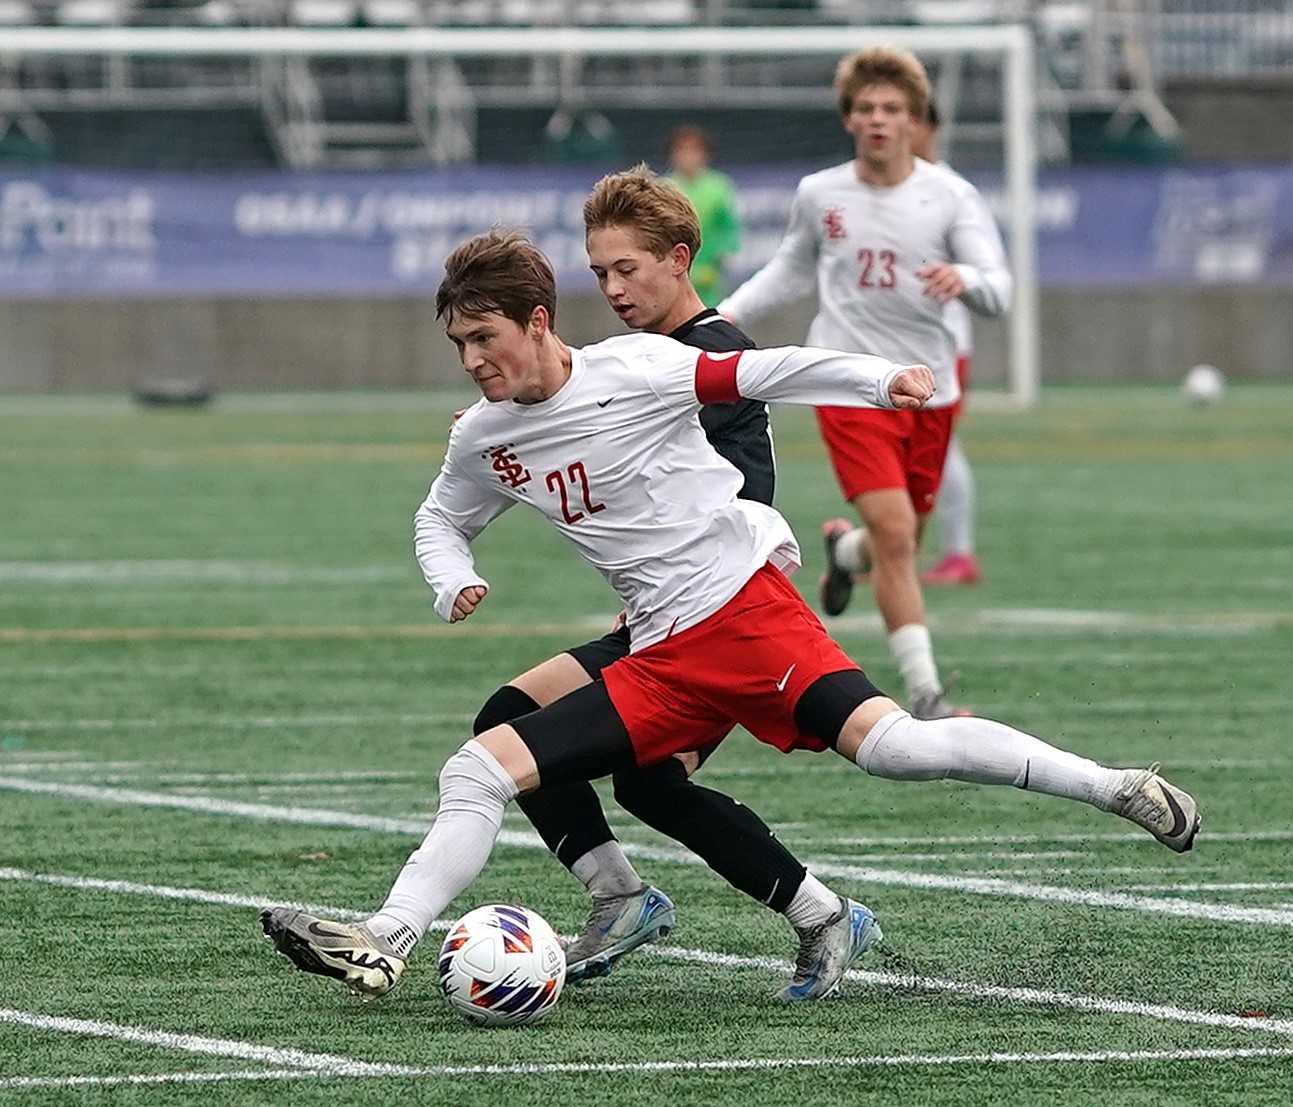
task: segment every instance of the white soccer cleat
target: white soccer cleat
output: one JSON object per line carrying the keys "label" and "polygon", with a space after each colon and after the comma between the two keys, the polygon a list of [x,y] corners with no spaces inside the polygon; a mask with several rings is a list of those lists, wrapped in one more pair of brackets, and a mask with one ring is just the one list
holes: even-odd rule
{"label": "white soccer cleat", "polygon": [[404,971],[406,958],[399,955],[389,943],[374,935],[363,925],[320,919],[293,908],[275,907],[263,910],[258,917],[265,935],[280,953],[289,959],[299,970],[340,980],[354,993],[370,998],[382,996],[393,988]]}
{"label": "white soccer cleat", "polygon": [[826,923],[803,929],[796,928],[800,938],[800,947],[792,979],[777,995],[787,1002],[799,1002],[827,998],[837,990],[846,972],[854,962],[884,937],[874,915],[867,907],[850,899],[842,898],[840,911]]}
{"label": "white soccer cleat", "polygon": [[1187,792],[1174,786],[1158,775],[1158,762],[1145,769],[1125,771],[1124,781],[1115,794],[1109,810],[1144,828],[1167,847],[1179,853],[1190,850],[1201,824],[1197,802]]}

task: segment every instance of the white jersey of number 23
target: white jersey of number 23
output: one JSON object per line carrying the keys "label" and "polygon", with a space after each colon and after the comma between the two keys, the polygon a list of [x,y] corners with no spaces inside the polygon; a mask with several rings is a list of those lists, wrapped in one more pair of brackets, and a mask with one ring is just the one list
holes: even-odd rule
{"label": "white jersey of number 23", "polygon": [[535,404],[479,401],[455,423],[442,468],[414,519],[415,552],[425,578],[436,594],[436,612],[447,621],[457,597],[466,586],[489,586],[476,571],[469,543],[488,523],[516,502],[526,503],[543,514],[605,578],[623,602],[636,651],[703,620],[733,597],[765,561],[791,572],[799,566],[799,550],[788,524],[772,507],[736,498],[743,478],[708,442],[696,415],[703,403],[745,398],[813,404],[890,407],[889,386],[900,367],[880,358],[797,347],[709,354],[662,336],[634,333],[571,351],[571,376],[552,397]]}
{"label": "white jersey of number 23", "polygon": [[977,314],[998,315],[1008,309],[1012,282],[1000,237],[990,211],[973,185],[950,170],[916,159],[910,176],[894,187],[874,187],[860,180],[853,161],[806,176],[798,186],[786,235],[773,258],[720,305],[719,310],[745,326],[778,305],[808,296],[816,288],[819,308],[808,335],[809,344],[874,353],[904,364],[925,363],[935,372],[937,390],[928,407],[954,404],[960,393],[955,371],[956,338],[940,303],[926,295],[917,271],[931,263],[954,263],[966,287],[959,301]]}

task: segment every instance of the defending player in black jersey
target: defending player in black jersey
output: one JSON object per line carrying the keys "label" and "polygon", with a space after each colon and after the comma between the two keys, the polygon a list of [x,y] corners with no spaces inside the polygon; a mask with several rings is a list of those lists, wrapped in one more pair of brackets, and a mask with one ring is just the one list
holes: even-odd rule
{"label": "defending player in black jersey", "polygon": [[[690,203],[680,191],[642,167],[602,178],[583,207],[590,264],[610,306],[627,326],[716,352],[753,348],[754,342],[715,311],[704,307],[690,280],[689,268],[700,242],[699,224]],[[613,778],[618,803],[646,824],[688,846],[734,886],[785,916],[802,933],[832,920],[842,910],[841,899],[808,872],[750,808],[688,779],[723,737],[717,734],[713,746],[648,768],[623,771]],[[540,790],[519,799],[520,805],[552,851],[587,887],[594,903],[586,926],[567,949],[569,980],[605,975],[625,953],[675,926],[675,906],[661,890],[645,885],[614,838],[592,785],[580,783]],[[604,668],[629,653],[628,629],[622,628],[549,659],[498,689],[482,708],[473,726],[476,734],[529,713],[596,679]],[[744,475],[741,497],[772,504],[775,476],[767,406],[755,400],[706,405],[699,416],[706,435],[718,452]]]}

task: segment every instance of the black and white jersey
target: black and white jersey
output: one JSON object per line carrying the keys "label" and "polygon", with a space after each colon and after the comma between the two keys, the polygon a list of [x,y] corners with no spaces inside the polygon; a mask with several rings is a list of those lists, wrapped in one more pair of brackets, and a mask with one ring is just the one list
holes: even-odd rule
{"label": "black and white jersey", "polygon": [[[738,496],[771,505],[775,489],[775,464],[767,404],[754,400],[739,400],[733,403],[713,403],[701,408],[700,420],[707,437],[718,453],[736,467],[745,479]],[[755,344],[745,333],[713,309],[705,309],[671,332],[668,336],[689,346],[715,352],[755,348]]]}

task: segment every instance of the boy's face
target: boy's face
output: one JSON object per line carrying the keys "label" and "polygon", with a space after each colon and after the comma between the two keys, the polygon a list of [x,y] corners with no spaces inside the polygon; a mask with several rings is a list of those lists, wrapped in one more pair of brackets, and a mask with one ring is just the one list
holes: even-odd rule
{"label": "boy's face", "polygon": [[687,272],[685,250],[674,250],[659,259],[639,243],[632,229],[618,226],[596,228],[587,234],[586,245],[590,266],[598,281],[599,287],[611,307],[629,328],[657,333],[684,287]]}
{"label": "boy's face", "polygon": [[708,164],[708,152],[704,142],[697,138],[682,138],[675,143],[670,151],[670,162],[675,171],[685,177],[692,177],[704,170]]}
{"label": "boy's face", "polygon": [[895,85],[882,82],[862,87],[854,96],[851,109],[844,121],[845,130],[853,137],[858,157],[874,165],[883,166],[910,155],[914,120],[911,114],[906,94]]}
{"label": "boy's face", "polygon": [[524,327],[497,311],[478,316],[468,316],[455,313],[446,328],[446,334],[457,348],[462,365],[487,401],[526,400],[527,387],[531,386],[537,377],[539,344],[535,335],[533,318],[530,326]]}

